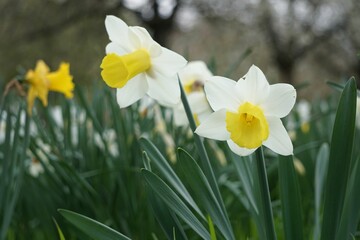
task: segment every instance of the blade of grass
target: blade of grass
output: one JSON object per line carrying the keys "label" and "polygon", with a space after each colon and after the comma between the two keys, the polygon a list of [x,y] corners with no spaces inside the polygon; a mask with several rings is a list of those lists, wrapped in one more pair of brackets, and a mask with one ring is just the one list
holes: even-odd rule
{"label": "blade of grass", "polygon": [[56,220],[53,218],[53,220],[54,222],[59,235],[59,239],[61,240],[65,240],[65,238],[63,233]]}
{"label": "blade of grass", "polygon": [[201,223],[185,204],[166,183],[162,180],[156,175],[148,170],[142,169],[141,173],[146,181],[157,196],[161,198],[168,207],[173,211],[182,219],[198,234],[205,239],[209,239],[210,235]]}
{"label": "blade of grass", "polygon": [[314,185],[315,191],[315,223],[313,235],[313,239],[315,240],[319,239],[320,235],[321,227],[321,205],[323,197],[323,191],[327,172],[328,168],[329,156],[329,147],[326,143],[321,146],[316,159],[315,174],[315,181]]}
{"label": "blade of grass", "polygon": [[216,234],[215,230],[214,225],[210,216],[207,217],[208,221],[209,227],[210,232],[211,240],[217,240],[216,235]]}
{"label": "blade of grass", "polygon": [[205,221],[205,216],[204,216],[195,202],[181,181],[171,167],[168,162],[152,142],[151,142],[145,138],[141,138],[139,141],[142,147],[145,151],[149,158],[151,159],[153,164],[157,167],[161,174],[169,183],[188,203]]}
{"label": "blade of grass", "polygon": [[274,225],[270,195],[269,188],[266,171],[265,164],[265,159],[264,159],[262,147],[259,147],[255,152],[256,156],[256,160],[255,160],[257,172],[257,176],[259,183],[259,197],[260,203],[259,208],[261,209],[260,214],[263,220],[267,240],[277,240]]}
{"label": "blade of grass", "polygon": [[62,209],[58,209],[59,213],[73,225],[93,239],[104,240],[127,240],[131,239],[122,234],[101,223],[94,220],[83,215],[68,210]]}
{"label": "blade of grass", "polygon": [[279,156],[279,172],[280,194],[282,209],[283,219],[285,234],[286,239],[299,240],[304,239],[303,233],[302,212],[299,185],[297,177],[295,170],[292,156]]}
{"label": "blade of grass", "polygon": [[195,193],[201,201],[205,209],[210,215],[215,224],[226,239],[235,239],[231,226],[230,222],[226,215],[223,214],[221,207],[215,196],[213,191],[204,174],[196,162],[186,151],[182,149],[178,149],[179,157],[179,161],[183,171],[184,175]]}
{"label": "blade of grass", "polygon": [[176,215],[168,208],[163,206],[166,204],[159,198],[156,197],[151,189],[150,188],[148,192],[149,196],[149,201],[153,210],[155,217],[163,230],[167,237],[167,239],[170,239],[174,237],[178,240],[187,239],[185,232]]}
{"label": "blade of grass", "polygon": [[360,156],[358,156],[356,160],[355,165],[351,173],[348,185],[344,202],[344,206],[340,222],[339,230],[338,230],[336,238],[337,240],[350,239],[355,235],[360,218],[360,189],[358,184],[360,183]]}
{"label": "blade of grass", "polygon": [[[29,144],[29,135],[30,117],[26,114],[25,124],[24,129],[25,132],[22,144],[19,143],[20,139],[21,124],[20,123],[21,112],[24,110],[23,104],[19,109],[17,116],[16,125],[14,131],[14,135],[12,145],[10,144],[11,140],[11,134],[7,135],[9,143],[9,147],[8,152],[10,152],[8,162],[9,160],[9,168],[5,171],[8,171],[8,174],[4,174],[6,177],[2,183],[4,186],[4,195],[1,196],[4,209],[2,218],[2,222],[0,226],[0,239],[5,239],[8,228],[10,225],[14,211],[20,192],[23,181],[24,163],[27,148]],[[7,128],[12,129],[12,125],[9,114],[9,118],[7,122],[8,123]]]}
{"label": "blade of grass", "polygon": [[352,155],[352,151],[355,125],[356,103],[356,85],[354,79],[350,79],[347,83],[341,95],[336,115],[332,136],[329,161],[329,166],[326,183],[325,190],[324,209],[321,236],[321,240],[328,240],[335,239],[336,233],[338,229],[346,191],[346,188],[349,176],[349,171]]}

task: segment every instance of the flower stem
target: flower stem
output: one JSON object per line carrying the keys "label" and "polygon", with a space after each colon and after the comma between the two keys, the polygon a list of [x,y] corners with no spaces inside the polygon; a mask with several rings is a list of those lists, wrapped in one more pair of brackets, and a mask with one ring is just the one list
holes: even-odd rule
{"label": "flower stem", "polygon": [[276,240],[276,234],[275,232],[273,218],[271,202],[269,190],[267,177],[265,165],[265,159],[264,159],[262,147],[260,147],[255,151],[256,157],[256,165],[258,177],[259,186],[260,200],[260,213],[263,217],[265,227],[266,239],[269,240]]}
{"label": "flower stem", "polygon": [[[179,78],[179,83],[181,91],[181,100],[183,104],[191,129],[194,134],[193,134],[195,142],[200,158],[200,165],[212,189],[217,200],[221,207],[221,209],[227,220],[228,218],[229,220],[227,213],[225,209],[225,206],[220,193],[214,173],[204,145],[202,139],[198,135],[194,133],[196,128],[196,124],[185,93]],[[232,239],[236,239],[232,235]],[[228,219],[228,223],[230,226],[230,223]]]}

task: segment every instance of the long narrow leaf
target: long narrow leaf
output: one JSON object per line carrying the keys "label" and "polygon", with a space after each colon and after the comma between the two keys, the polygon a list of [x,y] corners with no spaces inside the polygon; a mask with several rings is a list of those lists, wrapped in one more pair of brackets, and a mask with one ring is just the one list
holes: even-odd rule
{"label": "long narrow leaf", "polygon": [[235,239],[231,226],[230,222],[226,215],[223,211],[213,192],[210,185],[201,169],[192,157],[182,149],[178,149],[179,157],[181,166],[183,170],[184,174],[194,191],[198,196],[201,200],[206,210],[210,215],[215,224],[219,229],[226,239]]}
{"label": "long narrow leaf", "polygon": [[174,192],[168,185],[157,176],[153,173],[143,168],[141,172],[145,180],[156,194],[159,197],[164,201],[164,203],[182,219],[197,233],[204,239],[209,239],[210,235],[201,223],[185,204]]}
{"label": "long narrow leaf", "polygon": [[323,191],[326,175],[328,169],[329,155],[329,148],[328,144],[323,144],[320,149],[317,156],[316,160],[315,173],[315,181],[314,185],[315,189],[315,224],[314,228],[313,239],[315,240],[319,239],[320,235],[321,227],[321,206],[323,195]]}
{"label": "long narrow leaf", "polygon": [[349,171],[351,160],[354,135],[356,107],[356,85],[354,79],[350,79],[347,83],[341,95],[337,111],[333,130],[329,161],[329,166],[326,185],[325,188],[325,197],[322,229],[321,240],[328,240],[335,239],[336,233],[338,229],[344,202],[346,188],[349,175]]}
{"label": "long narrow leaf", "polygon": [[151,205],[154,212],[154,214],[161,227],[166,235],[168,239],[172,239],[174,237],[178,240],[183,240],[181,239],[187,240],[184,230],[179,221],[177,217],[169,208],[165,207],[164,208],[164,203],[161,199],[156,197],[154,194],[153,190],[150,189],[149,194],[149,201]]}
{"label": "long narrow leaf", "polygon": [[118,232],[101,223],[87,217],[83,215],[67,210],[63,209],[58,209],[59,213],[68,220],[68,221],[90,237],[97,240],[128,240],[131,239]]}
{"label": "long narrow leaf", "polygon": [[145,151],[148,156],[152,161],[152,162],[159,170],[161,174],[169,183],[188,203],[204,220],[206,219],[195,202],[181,181],[171,167],[168,162],[160,152],[154,145],[154,144],[144,137],[139,140],[142,147]]}
{"label": "long narrow leaf", "polygon": [[299,240],[304,239],[303,235],[302,220],[302,213],[300,201],[301,201],[300,196],[299,184],[295,170],[292,156],[279,156],[279,171],[280,193],[284,225],[285,235],[286,239]]}
{"label": "long narrow leaf", "polygon": [[360,156],[358,156],[356,160],[355,166],[352,171],[347,190],[345,198],[344,208],[342,214],[339,229],[337,233],[336,239],[339,240],[347,239],[351,239],[351,236],[354,236],[360,219],[360,189],[358,184],[360,183]]}

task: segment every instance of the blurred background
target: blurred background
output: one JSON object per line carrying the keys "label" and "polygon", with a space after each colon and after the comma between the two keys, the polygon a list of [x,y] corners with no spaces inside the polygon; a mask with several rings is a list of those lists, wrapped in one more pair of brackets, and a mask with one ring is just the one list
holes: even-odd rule
{"label": "blurred background", "polygon": [[[234,79],[242,78],[251,64],[259,65],[271,82],[289,82],[295,84],[309,83],[314,91],[301,91],[300,96],[314,98],[327,94],[328,88],[323,82],[345,80],[352,76],[360,77],[360,61],[359,57],[360,39],[359,27],[360,21],[360,2],[356,0],[246,0],[242,1],[220,0],[86,0],[79,1],[61,0],[0,0],[0,78],[3,83],[14,77],[19,66],[25,69],[34,68],[36,61],[41,58],[48,63],[52,69],[56,69],[61,60],[71,62],[71,71],[74,76],[75,83],[87,85],[96,82],[102,84],[99,65],[105,53],[105,46],[109,41],[104,25],[105,16],[110,14],[120,17],[130,25],[144,26],[159,43],[185,56],[189,60],[202,60],[208,63],[216,75],[226,75]],[[238,64],[243,55],[247,55],[244,62]]]}

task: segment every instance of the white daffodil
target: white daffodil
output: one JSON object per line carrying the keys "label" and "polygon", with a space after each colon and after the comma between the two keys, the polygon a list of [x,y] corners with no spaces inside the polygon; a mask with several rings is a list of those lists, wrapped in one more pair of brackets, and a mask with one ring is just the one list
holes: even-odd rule
{"label": "white daffodil", "polygon": [[226,78],[215,76],[206,81],[205,86],[205,90],[207,98],[214,112],[196,129],[196,133],[204,137],[220,140],[226,140],[231,150],[237,154],[242,156],[249,155],[262,145],[266,146],[275,152],[282,155],[291,155],[293,151],[292,143],[280,119],[286,116],[293,107],[296,99],[296,90],[290,84],[278,84],[270,85],[263,73],[259,68],[253,65],[245,76],[236,82]]}
{"label": "white daffodil", "polygon": [[309,125],[310,119],[311,109],[311,105],[308,101],[304,100],[300,100],[297,104],[296,109],[298,113],[299,117],[300,124],[300,128],[303,133],[308,133],[310,129],[310,123]]}
{"label": "white daffodil", "polygon": [[144,28],[135,26],[130,27],[120,19],[114,16],[106,16],[105,25],[111,42],[107,45],[106,50],[107,55],[104,58],[101,65],[102,70],[101,74],[103,79],[107,85],[113,88],[117,88],[117,102],[121,108],[129,106],[147,94],[162,104],[167,105],[172,105],[177,104],[180,100],[180,91],[177,79],[177,72],[186,65],[187,61],[180,55],[161,46],[153,40],[149,34]]}
{"label": "white daffodil", "polygon": [[[187,64],[183,69],[179,71],[179,77],[184,89],[188,99],[188,101],[197,124],[201,123],[208,116],[209,116],[212,111],[204,93],[204,84],[205,80],[213,76],[209,70],[204,62],[200,61],[192,61]],[[174,114],[174,119],[175,125],[180,126],[184,126],[188,124],[188,122],[184,108],[181,102],[173,108]]]}

